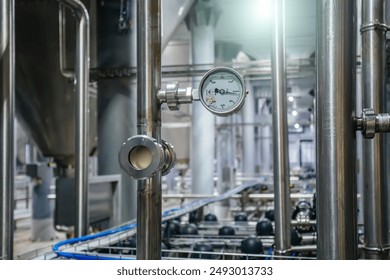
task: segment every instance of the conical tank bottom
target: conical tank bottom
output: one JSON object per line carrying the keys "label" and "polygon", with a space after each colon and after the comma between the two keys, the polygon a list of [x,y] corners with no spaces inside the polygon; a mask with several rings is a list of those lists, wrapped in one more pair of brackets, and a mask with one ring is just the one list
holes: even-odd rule
{"label": "conical tank bottom", "polygon": [[[52,157],[66,164],[72,164],[74,159],[75,139],[75,110],[74,87],[72,81],[62,76],[60,72],[59,59],[58,14],[58,3],[54,1],[39,1],[35,2],[17,4],[16,11],[16,113],[19,121],[31,137],[41,152],[45,157]],[[67,20],[68,36],[67,55],[72,66],[74,61],[75,31],[74,21],[70,16]],[[94,140],[96,133],[92,133],[90,148],[95,146]]]}

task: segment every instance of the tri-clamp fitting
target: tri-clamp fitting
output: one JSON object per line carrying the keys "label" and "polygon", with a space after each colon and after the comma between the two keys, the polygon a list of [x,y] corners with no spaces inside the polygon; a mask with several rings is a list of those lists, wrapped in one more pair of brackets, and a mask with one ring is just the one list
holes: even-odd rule
{"label": "tri-clamp fitting", "polygon": [[361,130],[364,137],[370,139],[375,137],[375,133],[381,133],[390,132],[390,115],[386,113],[378,114],[371,108],[365,108],[363,110],[361,118],[356,118],[356,130]]}
{"label": "tri-clamp fitting", "polygon": [[187,104],[192,103],[193,100],[199,100],[197,92],[197,90],[193,90],[191,87],[183,88],[179,88],[179,83],[177,82],[171,82],[173,83],[168,83],[165,90],[160,90],[157,95],[158,98],[161,103],[167,103],[169,109],[175,111],[175,110],[179,110],[179,105],[182,104]]}
{"label": "tri-clamp fitting", "polygon": [[149,178],[159,171],[164,175],[168,174],[174,165],[176,159],[176,155],[171,144],[163,140],[161,145],[154,138],[144,135],[137,135],[128,139],[122,146],[119,152],[118,157],[121,168],[132,177],[139,180]]}

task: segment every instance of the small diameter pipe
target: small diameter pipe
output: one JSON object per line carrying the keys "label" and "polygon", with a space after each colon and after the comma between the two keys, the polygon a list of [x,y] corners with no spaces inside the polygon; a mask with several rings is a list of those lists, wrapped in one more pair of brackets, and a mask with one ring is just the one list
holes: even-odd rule
{"label": "small diameter pipe", "polygon": [[77,213],[75,229],[75,235],[78,236],[86,235],[88,231],[88,153],[89,115],[89,79],[90,39],[90,32],[89,15],[87,10],[82,2],[78,0],[57,0],[73,11],[77,19],[76,36],[76,50],[75,73],[75,96],[76,100],[75,105],[76,119],[75,130],[76,128],[75,139],[75,183],[77,190]]}

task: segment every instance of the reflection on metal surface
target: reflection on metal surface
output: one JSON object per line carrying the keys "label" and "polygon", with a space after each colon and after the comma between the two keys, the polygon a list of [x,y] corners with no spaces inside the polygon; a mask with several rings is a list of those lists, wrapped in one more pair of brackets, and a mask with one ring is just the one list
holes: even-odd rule
{"label": "reflection on metal surface", "polygon": [[273,110],[272,114],[273,134],[273,155],[275,202],[275,251],[281,253],[285,253],[290,250],[290,209],[288,208],[289,202],[289,176],[290,172],[289,164],[287,115],[286,90],[286,74],[285,51],[285,31],[284,0],[276,0],[274,3],[274,21],[272,45],[272,83],[273,91],[272,98]]}
{"label": "reflection on metal surface", "polygon": [[355,158],[355,128],[352,116],[354,107],[353,96],[353,87],[354,83],[353,74],[355,54],[353,44],[353,33],[354,28],[353,21],[354,1],[350,0],[339,1],[335,0],[323,0],[318,2],[318,17],[317,86],[316,116],[317,124],[316,135],[317,155],[317,210],[318,232],[318,259],[357,259],[356,195],[355,184],[355,164],[350,160]]}

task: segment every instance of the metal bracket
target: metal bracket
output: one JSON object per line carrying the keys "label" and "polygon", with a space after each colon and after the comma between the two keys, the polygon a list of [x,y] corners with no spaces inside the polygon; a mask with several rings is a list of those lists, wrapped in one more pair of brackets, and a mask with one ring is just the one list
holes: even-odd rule
{"label": "metal bracket", "polygon": [[361,130],[362,134],[365,138],[370,139],[374,138],[375,133],[383,133],[390,132],[390,115],[386,113],[380,114],[376,114],[372,107],[363,109],[361,118],[356,118],[356,130]]}
{"label": "metal bracket", "polygon": [[168,106],[170,110],[179,110],[180,104],[187,104],[192,103],[193,100],[199,100],[198,93],[197,95],[198,90],[194,90],[190,87],[184,88],[179,88],[179,83],[177,82],[171,82],[173,83],[168,83],[165,90],[160,90],[157,95],[157,97],[161,103],[167,103]]}

